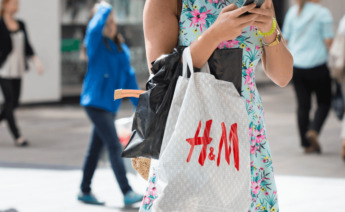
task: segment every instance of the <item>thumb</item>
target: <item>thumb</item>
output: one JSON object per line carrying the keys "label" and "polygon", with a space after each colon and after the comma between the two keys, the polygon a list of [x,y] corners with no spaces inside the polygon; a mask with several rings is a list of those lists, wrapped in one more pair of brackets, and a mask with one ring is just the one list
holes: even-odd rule
{"label": "thumb", "polygon": [[239,8],[233,3],[227,6],[222,9],[221,14],[226,12],[230,12]]}

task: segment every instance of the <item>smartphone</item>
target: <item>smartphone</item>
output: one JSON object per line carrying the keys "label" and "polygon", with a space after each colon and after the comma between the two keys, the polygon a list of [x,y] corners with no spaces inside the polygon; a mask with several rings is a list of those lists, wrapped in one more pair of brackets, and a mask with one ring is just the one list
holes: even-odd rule
{"label": "smartphone", "polygon": [[265,1],[266,0],[245,0],[244,4],[242,5],[244,6],[251,5],[249,4],[255,3],[257,8],[260,8]]}
{"label": "smartphone", "polygon": [[[256,8],[260,8],[265,1],[266,0],[245,0],[245,1],[242,6],[246,6],[254,3],[256,4]],[[242,15],[243,16],[250,14],[251,13],[247,12]]]}

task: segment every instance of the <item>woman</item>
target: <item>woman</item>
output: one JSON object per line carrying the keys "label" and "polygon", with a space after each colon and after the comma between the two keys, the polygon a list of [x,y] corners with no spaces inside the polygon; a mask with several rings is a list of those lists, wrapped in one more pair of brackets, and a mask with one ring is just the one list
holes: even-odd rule
{"label": "woman", "polygon": [[[111,166],[113,170],[124,197],[124,205],[130,205],[141,200],[142,196],[134,192],[130,186],[127,178],[124,163],[121,157],[122,147],[119,142],[114,124],[115,116],[120,104],[120,101],[114,102],[113,97],[114,90],[122,88],[126,89],[138,89],[134,73],[130,65],[129,49],[120,39],[111,6],[105,2],[95,5],[95,12],[91,20],[88,25],[86,35],[84,42],[88,59],[88,69],[84,81],[80,103],[84,107],[87,114],[93,124],[93,128],[90,143],[89,149],[86,156],[83,168],[83,175],[82,182],[80,187],[81,191],[78,196],[78,200],[91,204],[104,205],[91,192],[91,181],[97,165],[102,148],[104,147],[108,150]],[[132,99],[133,105],[137,106],[137,99]]]}
{"label": "woman", "polygon": [[[318,138],[329,111],[331,102],[331,80],[328,68],[327,69],[328,52],[331,45],[334,34],[333,29],[333,21],[332,16],[328,9],[324,8],[319,4],[320,0],[299,0],[299,4],[291,8],[287,13],[283,30],[284,35],[288,43],[288,47],[291,51],[294,57],[294,74],[293,81],[298,103],[298,124],[301,143],[306,153],[321,153],[321,149],[319,143]],[[318,107],[314,115],[313,121],[309,116],[311,105],[311,94],[316,93]]]}
{"label": "woman", "polygon": [[[163,54],[171,52],[176,45],[190,46],[193,63],[198,69],[203,66],[216,48],[243,48],[243,66],[242,95],[245,101],[250,123],[250,134],[251,152],[247,152],[251,155],[252,193],[252,204],[247,206],[249,211],[279,211],[276,186],[274,179],[271,155],[266,135],[263,108],[261,99],[255,85],[255,68],[262,58],[266,74],[278,85],[282,87],[286,86],[292,78],[293,58],[281,38],[279,29],[276,24],[272,0],[267,0],[260,9],[253,4],[242,8],[243,0],[173,0],[169,1],[153,0],[147,0],[144,11],[144,26],[147,56],[149,64]],[[148,188],[140,211],[146,212],[151,210],[157,195],[155,186],[157,180],[154,167],[152,167]],[[178,11],[182,2],[181,16]]]}
{"label": "woman", "polygon": [[27,146],[29,143],[21,134],[17,126],[14,114],[15,109],[18,107],[21,88],[21,80],[26,70],[28,70],[28,59],[32,59],[36,67],[39,74],[43,74],[43,69],[30,44],[27,34],[24,22],[16,19],[15,16],[19,8],[19,4],[18,0],[5,0],[1,1],[0,16],[0,86],[2,90],[5,101],[0,115],[0,122],[5,119],[7,122],[16,146],[21,147]]}
{"label": "woman", "polygon": [[[329,61],[328,65],[330,68],[332,78],[334,78],[338,82],[342,84],[342,89],[343,95],[345,92],[344,78],[345,66],[345,15],[340,22],[338,29],[336,38],[335,38],[331,48],[330,53]],[[342,144],[342,154],[341,154],[344,161],[345,161],[345,119],[343,119],[342,124],[342,130],[341,134]]]}

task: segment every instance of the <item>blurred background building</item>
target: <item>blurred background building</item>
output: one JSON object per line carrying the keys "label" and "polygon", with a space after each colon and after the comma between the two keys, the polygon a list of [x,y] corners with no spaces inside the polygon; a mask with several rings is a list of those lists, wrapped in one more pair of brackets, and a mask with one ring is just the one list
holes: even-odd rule
{"label": "blurred background building", "polygon": [[[32,71],[27,74],[24,78],[22,102],[27,103],[49,102],[60,101],[63,97],[78,96],[80,93],[83,77],[86,71],[86,63],[80,57],[80,53],[85,30],[90,16],[90,11],[96,0],[22,0],[20,11],[18,17],[26,21],[30,37],[37,54],[41,59],[46,72],[42,78]],[[132,65],[135,69],[139,83],[143,85],[147,78],[148,73],[145,55],[144,41],[142,27],[142,16],[145,0],[110,0],[116,11],[116,15],[118,20],[119,30],[124,36],[131,50],[132,59]],[[341,17],[345,14],[345,0],[323,0],[323,4],[329,8],[332,12],[337,26]],[[284,16],[290,5],[293,5],[294,0],[273,0],[275,3],[278,21],[282,26]]]}

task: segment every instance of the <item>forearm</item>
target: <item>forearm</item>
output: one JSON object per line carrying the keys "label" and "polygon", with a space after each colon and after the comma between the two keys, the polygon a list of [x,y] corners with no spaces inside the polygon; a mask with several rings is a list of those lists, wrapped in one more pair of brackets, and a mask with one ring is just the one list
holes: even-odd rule
{"label": "forearm", "polygon": [[191,44],[190,48],[194,67],[199,68],[201,68],[208,60],[214,51],[220,43],[219,39],[216,37],[212,26],[204,32],[200,37]]}
{"label": "forearm", "polygon": [[[265,72],[268,77],[276,84],[282,87],[284,87],[289,83],[292,78],[293,72],[293,58],[290,52],[287,48],[284,40],[282,40],[281,43],[271,47],[265,47],[264,53],[262,58]],[[274,34],[264,39],[265,43],[271,43],[276,37],[276,32]]]}

